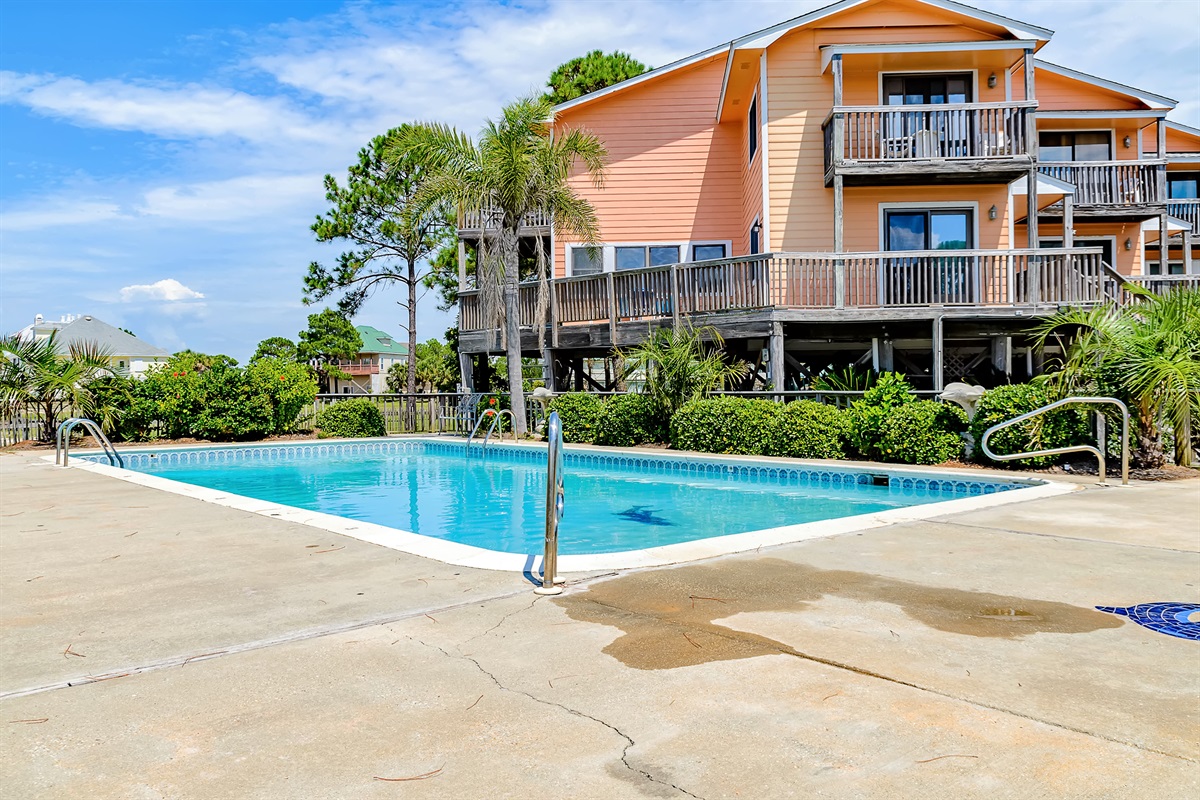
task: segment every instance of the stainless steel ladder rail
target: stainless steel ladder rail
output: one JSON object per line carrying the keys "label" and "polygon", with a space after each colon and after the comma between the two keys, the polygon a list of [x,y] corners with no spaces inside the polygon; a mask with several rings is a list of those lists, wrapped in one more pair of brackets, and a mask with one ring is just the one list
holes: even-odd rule
{"label": "stainless steel ladder rail", "polygon": [[[516,437],[515,428],[515,417],[510,409],[502,409],[495,413],[495,417],[490,425],[484,440],[483,450],[486,454],[486,448],[493,432],[501,421],[505,414],[512,420],[514,441]],[[503,432],[501,427],[501,437]]]}
{"label": "stainless steel ladder rail", "polygon": [[60,424],[56,432],[56,440],[55,463],[65,467],[69,462],[70,434],[77,425],[82,425],[100,445],[110,464],[124,468],[123,459],[102,431],[98,424],[87,418],[71,417]]}
{"label": "stainless steel ladder rail", "polygon": [[1008,461],[1037,456],[1062,454],[1072,452],[1087,452],[1097,456],[1098,462],[1100,483],[1105,484],[1106,478],[1103,432],[1104,425],[1099,426],[1101,432],[1098,436],[1098,447],[1087,445],[1080,445],[1002,455],[992,452],[988,446],[988,438],[997,431],[1010,427],[1054,409],[1068,405],[1084,404],[1091,405],[1116,405],[1122,413],[1121,453],[1122,469],[1122,485],[1128,485],[1129,461],[1129,428],[1130,416],[1127,406],[1118,399],[1106,397],[1070,397],[1051,403],[988,428],[981,437],[980,448],[988,458],[997,461]]}
{"label": "stainless steel ladder rail", "polygon": [[466,447],[466,455],[469,456],[471,444],[484,421],[490,416],[495,416],[498,412],[494,409],[489,408],[484,410],[480,415],[473,429],[468,437]]}
{"label": "stainless steel ladder rail", "polygon": [[563,480],[563,443],[561,422],[557,413],[552,411],[547,419],[548,461],[544,553],[541,585],[533,590],[540,595],[557,595],[563,591],[562,586],[557,585],[565,582],[557,576],[557,542],[558,526],[562,516],[565,504],[565,496]]}

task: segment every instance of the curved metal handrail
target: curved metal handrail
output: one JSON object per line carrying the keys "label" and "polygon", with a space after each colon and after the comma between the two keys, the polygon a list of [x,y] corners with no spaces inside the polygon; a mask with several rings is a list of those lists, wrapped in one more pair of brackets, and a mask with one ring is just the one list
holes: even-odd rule
{"label": "curved metal handrail", "polygon": [[988,428],[981,437],[980,448],[988,458],[997,461],[1008,461],[1037,456],[1062,454],[1072,452],[1088,452],[1096,456],[1098,460],[1100,484],[1106,483],[1104,443],[1101,436],[1098,442],[1099,448],[1088,445],[1080,445],[1002,455],[993,453],[986,444],[993,433],[1012,426],[1059,407],[1075,404],[1104,404],[1117,406],[1122,414],[1121,452],[1122,468],[1122,485],[1128,485],[1129,459],[1129,426],[1130,416],[1127,406],[1118,399],[1105,397],[1072,397],[1057,401]]}
{"label": "curved metal handrail", "polygon": [[563,443],[561,422],[557,412],[552,411],[547,419],[548,461],[544,556],[541,586],[534,590],[536,594],[547,595],[559,594],[564,590],[554,584],[564,582],[557,578],[557,535],[559,522],[563,514],[565,503],[565,496],[563,480]]}
{"label": "curved metal handrail", "polygon": [[[495,417],[490,425],[484,440],[483,446],[483,450],[486,454],[486,448],[492,434],[505,415],[507,415],[512,421],[514,442],[516,438],[516,432],[515,417],[510,409],[501,409],[495,413]],[[500,431],[501,438],[504,431],[501,426]]]}
{"label": "curved metal handrail", "polygon": [[481,413],[477,422],[468,437],[466,447],[466,454],[469,455],[471,444],[480,428],[489,415],[494,416],[498,413],[495,409],[488,408]]}
{"label": "curved metal handrail", "polygon": [[124,468],[124,463],[122,458],[102,431],[98,424],[87,418],[72,417],[65,420],[60,424],[56,432],[56,442],[55,463],[65,467],[69,462],[70,434],[77,425],[82,425],[93,437],[101,447],[110,464]]}

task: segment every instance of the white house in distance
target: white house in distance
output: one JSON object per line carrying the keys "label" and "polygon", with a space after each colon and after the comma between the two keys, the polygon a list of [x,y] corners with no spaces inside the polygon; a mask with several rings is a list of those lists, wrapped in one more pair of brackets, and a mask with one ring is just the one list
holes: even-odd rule
{"label": "white house in distance", "polygon": [[92,343],[108,353],[110,366],[119,374],[141,378],[149,367],[165,362],[171,357],[168,352],[143,341],[90,315],[75,316],[69,315],[61,317],[59,321],[47,321],[38,313],[33,323],[18,331],[16,335],[23,340],[42,340],[55,333],[56,350],[65,355],[71,345],[77,343]]}
{"label": "white house in distance", "polygon": [[351,377],[347,380],[333,380],[331,388],[335,394],[382,394],[386,392],[386,376],[392,365],[407,362],[408,346],[395,341],[391,335],[370,326],[355,326],[364,344],[355,359],[338,361],[333,365]]}

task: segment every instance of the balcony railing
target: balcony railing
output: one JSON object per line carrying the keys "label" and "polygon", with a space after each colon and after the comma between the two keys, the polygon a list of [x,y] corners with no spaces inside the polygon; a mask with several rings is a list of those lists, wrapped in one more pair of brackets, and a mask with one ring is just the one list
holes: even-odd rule
{"label": "balcony railing", "polygon": [[1171,216],[1191,224],[1193,235],[1200,239],[1200,199],[1193,198],[1189,199],[1171,199],[1167,201],[1167,213]]}
{"label": "balcony railing", "polygon": [[[1088,304],[1103,300],[1101,248],[1049,248],[1033,250],[945,250],[861,253],[775,253],[552,280],[548,323],[562,325],[645,320],[769,308],[820,309],[874,309],[939,306],[1011,307],[1044,304]],[[460,329],[467,332],[485,329],[477,291],[460,292]],[[534,314],[537,283],[521,285],[521,325],[528,328],[538,323]]]}
{"label": "balcony railing", "polygon": [[[459,216],[458,230],[494,230],[499,228],[502,220],[502,213],[499,209],[489,208],[465,213]],[[548,228],[551,224],[550,215],[539,210],[526,213],[521,219],[521,228]]]}
{"label": "balcony railing", "polygon": [[380,364],[378,360],[364,359],[358,359],[354,360],[345,360],[334,362],[332,365],[344,373],[352,375],[358,375],[377,374],[380,370]]}
{"label": "balcony railing", "polygon": [[1038,168],[1041,173],[1074,185],[1075,189],[1073,198],[1076,205],[1141,205],[1163,203],[1165,198],[1163,170],[1165,161],[1134,161],[1080,162],[1039,162]]}
{"label": "balcony railing", "polygon": [[857,163],[913,162],[941,159],[1009,159],[1029,155],[1028,115],[1036,108],[1036,103],[1005,102],[1001,103],[851,107],[834,107],[824,125],[826,169]]}

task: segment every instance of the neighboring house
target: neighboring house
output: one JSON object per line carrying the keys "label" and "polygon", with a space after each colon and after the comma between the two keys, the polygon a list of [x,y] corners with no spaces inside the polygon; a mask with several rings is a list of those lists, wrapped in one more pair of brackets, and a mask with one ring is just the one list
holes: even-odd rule
{"label": "neighboring house", "polygon": [[[534,214],[522,235],[552,253],[554,279],[546,351],[539,353],[533,315],[536,287],[522,288],[522,351],[544,359],[549,379],[560,389],[592,384],[586,363],[643,340],[651,326],[692,322],[716,325],[731,352],[756,366],[748,387],[800,388],[824,370],[850,364],[906,372],[920,388],[937,390],[956,378],[996,383],[1037,373],[1044,355],[1029,338],[1031,323],[1067,305],[1085,305],[1123,296],[1120,275],[1162,290],[1166,285],[1198,285],[1196,240],[1200,131],[1166,120],[1174,100],[1037,59],[1052,31],[946,0],[844,0],[557,106],[554,129],[584,128],[602,138],[610,154],[607,180],[600,191],[579,174],[573,185],[597,210],[603,240],[597,253],[552,232],[548,221]],[[478,293],[465,283],[460,294],[460,347],[468,386],[483,354],[498,352],[496,332],[485,330]],[[489,232],[487,213],[462,221],[460,255]],[[1163,241],[1171,248],[1162,268]]]}
{"label": "neighboring house", "polygon": [[109,364],[118,374],[141,378],[151,366],[165,362],[171,357],[167,351],[149,344],[126,332],[89,315],[61,317],[59,321],[47,321],[38,313],[33,323],[17,332],[17,336],[26,340],[41,340],[54,334],[56,349],[65,355],[71,345],[90,343],[109,353]]}
{"label": "neighboring house", "polygon": [[387,391],[387,374],[392,365],[406,362],[408,350],[407,345],[396,342],[391,335],[370,326],[355,326],[364,344],[355,359],[339,361],[333,365],[351,377],[347,380],[333,380],[331,390],[339,394],[381,394]]}

